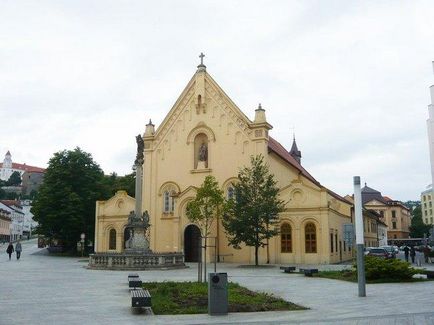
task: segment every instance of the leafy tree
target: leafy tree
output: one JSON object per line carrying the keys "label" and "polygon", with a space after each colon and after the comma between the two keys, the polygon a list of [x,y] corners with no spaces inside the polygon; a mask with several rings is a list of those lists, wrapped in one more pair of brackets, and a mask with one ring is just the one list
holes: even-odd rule
{"label": "leafy tree", "polygon": [[119,176],[114,172],[109,175],[105,175],[103,182],[105,187],[105,191],[106,191],[109,197],[110,197],[120,190],[125,190],[130,196],[134,197],[135,193],[135,172],[128,174],[124,176]]}
{"label": "leafy tree", "polygon": [[206,237],[210,235],[213,222],[223,212],[224,206],[224,200],[223,191],[219,189],[218,183],[213,176],[207,176],[200,188],[198,188],[195,199],[188,204],[187,209],[187,216],[190,221],[197,224],[201,230],[202,236]]}
{"label": "leafy tree", "polygon": [[198,188],[196,196],[194,200],[188,203],[187,208],[187,216],[190,221],[197,224],[201,230],[202,237],[205,237],[205,266],[204,271],[206,280],[206,259],[207,241],[206,237],[211,234],[211,227],[216,219],[218,228],[219,217],[223,212],[225,205],[225,201],[223,193],[220,189],[217,180],[212,176],[207,176],[202,185]]}
{"label": "leafy tree", "polygon": [[106,198],[107,194],[104,190],[103,182],[104,174],[98,164],[93,161],[91,154],[84,152],[79,147],[71,151],[64,150],[56,153],[50,160],[43,182],[39,190],[33,205],[32,211],[35,221],[39,222],[38,231],[49,238],[56,239],[63,243],[66,249],[72,250],[79,239],[82,232],[86,233],[86,238],[91,239],[94,235],[95,213],[95,201]]}
{"label": "leafy tree", "polygon": [[258,249],[267,245],[269,239],[278,234],[276,226],[278,219],[278,213],[284,211],[284,202],[278,198],[279,189],[276,185],[273,174],[270,174],[268,166],[264,162],[263,156],[259,155],[251,158],[251,167],[245,167],[239,172],[238,177],[239,182],[234,185],[235,200],[231,199],[228,204],[227,211],[223,218],[223,224],[229,239],[229,244],[239,250],[241,242],[246,245],[255,247],[255,265],[258,265]]}
{"label": "leafy tree", "polygon": [[17,186],[21,184],[21,182],[22,182],[20,173],[18,171],[14,171],[11,175],[6,183],[6,186]]}
{"label": "leafy tree", "polygon": [[428,236],[431,226],[424,223],[422,217],[422,215],[421,206],[417,206],[412,212],[413,216],[411,220],[410,232],[410,236],[413,238],[423,238],[424,234]]}

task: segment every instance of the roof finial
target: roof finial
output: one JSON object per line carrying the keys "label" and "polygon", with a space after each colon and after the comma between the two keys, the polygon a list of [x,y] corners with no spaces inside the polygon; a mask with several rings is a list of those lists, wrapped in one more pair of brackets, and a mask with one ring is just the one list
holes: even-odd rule
{"label": "roof finial", "polygon": [[200,55],[199,56],[199,57],[201,60],[200,64],[197,66],[199,69],[200,70],[205,70],[206,68],[206,67],[203,63],[203,59],[205,56],[202,51]]}

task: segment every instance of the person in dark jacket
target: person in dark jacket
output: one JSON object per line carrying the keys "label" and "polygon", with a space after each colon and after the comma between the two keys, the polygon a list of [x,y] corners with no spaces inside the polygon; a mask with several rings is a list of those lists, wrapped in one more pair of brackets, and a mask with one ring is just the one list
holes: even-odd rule
{"label": "person in dark jacket", "polygon": [[11,256],[14,251],[14,248],[12,243],[10,242],[8,246],[6,251],[9,256],[9,260],[11,260]]}
{"label": "person in dark jacket", "polygon": [[20,240],[18,240],[16,244],[15,249],[17,260],[19,260],[21,255],[22,250],[22,246],[20,242]]}
{"label": "person in dark jacket", "polygon": [[430,249],[426,244],[423,249],[423,251],[425,263],[428,263],[429,261],[429,254],[431,251]]}
{"label": "person in dark jacket", "polygon": [[405,259],[407,263],[409,260],[409,254],[410,250],[408,246],[406,245],[403,250],[404,250],[405,255]]}
{"label": "person in dark jacket", "polygon": [[415,260],[416,252],[414,246],[411,246],[410,251],[410,256],[413,264],[414,262],[415,264]]}

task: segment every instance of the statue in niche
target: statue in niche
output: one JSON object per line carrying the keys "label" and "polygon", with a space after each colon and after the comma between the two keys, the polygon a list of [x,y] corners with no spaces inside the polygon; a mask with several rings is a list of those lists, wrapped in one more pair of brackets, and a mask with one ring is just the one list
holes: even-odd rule
{"label": "statue in niche", "polygon": [[137,150],[135,165],[139,165],[143,164],[144,158],[144,142],[142,137],[140,134],[136,136]]}
{"label": "statue in niche", "polygon": [[200,147],[199,150],[199,161],[201,161],[206,162],[208,157],[208,150],[206,145],[205,142],[203,142]]}
{"label": "statue in niche", "polygon": [[128,240],[125,241],[125,248],[132,248],[133,235],[133,231],[131,228],[129,231],[129,236]]}

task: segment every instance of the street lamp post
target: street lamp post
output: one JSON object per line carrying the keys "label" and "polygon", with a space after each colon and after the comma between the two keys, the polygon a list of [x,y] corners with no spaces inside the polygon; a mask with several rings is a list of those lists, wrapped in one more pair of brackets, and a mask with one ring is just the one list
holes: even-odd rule
{"label": "street lamp post", "polygon": [[85,233],[82,233],[81,236],[81,252],[83,254],[81,254],[83,258],[84,253],[84,249],[85,237]]}

